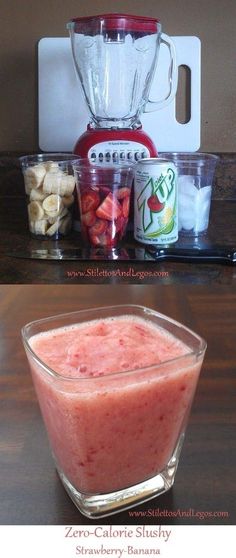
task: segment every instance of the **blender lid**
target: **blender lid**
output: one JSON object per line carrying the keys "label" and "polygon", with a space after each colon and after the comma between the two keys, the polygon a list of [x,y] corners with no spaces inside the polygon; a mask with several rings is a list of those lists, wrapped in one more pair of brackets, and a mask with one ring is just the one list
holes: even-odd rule
{"label": "blender lid", "polygon": [[109,31],[113,30],[117,31],[121,30],[124,31],[147,32],[152,33],[156,33],[157,29],[157,24],[160,23],[160,20],[156,18],[152,18],[144,16],[138,16],[129,14],[117,13],[110,13],[106,14],[102,14],[93,16],[89,16],[74,18],[68,23],[69,27],[71,23],[75,23],[75,31],[77,31],[77,26],[81,27],[80,24],[92,24],[99,21],[106,30]]}

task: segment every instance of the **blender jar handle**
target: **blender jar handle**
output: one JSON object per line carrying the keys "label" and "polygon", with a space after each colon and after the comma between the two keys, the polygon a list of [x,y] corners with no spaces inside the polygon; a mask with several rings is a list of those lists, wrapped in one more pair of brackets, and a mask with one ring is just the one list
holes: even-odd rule
{"label": "blender jar handle", "polygon": [[171,58],[169,69],[169,85],[170,89],[168,95],[164,99],[157,101],[153,101],[149,99],[146,104],[144,110],[146,113],[161,109],[167,105],[172,101],[176,94],[178,81],[178,77],[176,56],[176,52],[174,44],[172,40],[167,34],[161,33],[161,42],[167,45],[170,55],[170,60]]}

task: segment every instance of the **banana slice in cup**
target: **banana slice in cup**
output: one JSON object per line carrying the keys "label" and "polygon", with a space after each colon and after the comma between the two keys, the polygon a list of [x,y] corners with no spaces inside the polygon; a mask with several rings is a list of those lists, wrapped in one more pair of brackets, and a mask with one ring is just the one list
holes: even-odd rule
{"label": "banana slice in cup", "polygon": [[28,195],[32,189],[36,189],[40,187],[43,183],[44,177],[45,177],[46,171],[44,164],[40,163],[39,164],[32,167],[28,167],[24,172],[24,174],[25,190]]}
{"label": "banana slice in cup", "polygon": [[66,174],[59,170],[55,173],[54,169],[47,172],[44,178],[43,185],[43,192],[50,194],[57,194],[61,196],[71,196],[75,188],[75,180],[74,176]]}
{"label": "banana slice in cup", "polygon": [[41,235],[45,236],[47,230],[48,224],[46,219],[41,219],[43,220],[33,221],[29,221],[29,224],[30,232],[36,235]]}
{"label": "banana slice in cup", "polygon": [[30,196],[30,201],[43,201],[47,195],[43,190],[42,187],[37,188],[39,189],[34,189],[34,188],[30,191],[29,198]]}
{"label": "banana slice in cup", "polygon": [[55,172],[54,170],[49,170],[45,175],[43,182],[43,191],[47,194],[60,194],[60,189],[62,177],[64,176],[62,171],[59,170]]}
{"label": "banana slice in cup", "polygon": [[57,171],[59,170],[59,166],[57,162],[53,161],[48,161],[44,163],[45,168],[47,172],[50,171],[58,172]]}
{"label": "banana slice in cup", "polygon": [[74,202],[74,196],[72,193],[71,195],[65,196],[62,197],[62,200],[64,207],[69,208]]}
{"label": "banana slice in cup", "polygon": [[[47,233],[45,233],[49,236],[52,236],[58,232],[62,234],[66,234],[70,231],[72,222],[72,218],[70,213],[64,208],[64,209],[55,222],[47,229]],[[65,214],[65,209],[68,212],[66,213]]]}
{"label": "banana slice in cup", "polygon": [[47,215],[47,219],[49,224],[51,225],[55,223],[57,220],[61,220],[63,218],[69,213],[67,208],[63,207],[61,213],[57,216],[53,216]]}
{"label": "banana slice in cup", "polygon": [[62,178],[61,182],[60,191],[60,195],[64,197],[68,197],[72,195],[74,191],[75,187],[75,177],[71,175],[64,175]]}
{"label": "banana slice in cup", "polygon": [[57,233],[59,228],[59,224],[58,220],[50,226],[47,230],[46,232],[47,236],[52,236]]}
{"label": "banana slice in cup", "polygon": [[59,223],[59,232],[63,235],[67,234],[71,229],[72,223],[72,218],[70,213],[68,213],[68,215],[63,218]]}
{"label": "banana slice in cup", "polygon": [[60,196],[56,194],[51,194],[45,198],[42,204],[42,207],[46,214],[51,217],[58,217],[61,212],[63,208],[63,204],[62,200]]}
{"label": "banana slice in cup", "polygon": [[44,210],[40,202],[38,201],[31,201],[28,205],[28,209],[29,221],[35,221],[42,220],[44,216],[45,215]]}

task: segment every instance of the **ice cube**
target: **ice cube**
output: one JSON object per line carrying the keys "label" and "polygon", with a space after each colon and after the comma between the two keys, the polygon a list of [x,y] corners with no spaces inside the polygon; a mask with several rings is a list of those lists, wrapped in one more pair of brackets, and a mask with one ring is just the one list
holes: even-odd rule
{"label": "ice cube", "polygon": [[189,231],[193,229],[194,227],[194,216],[184,215],[186,216],[182,217],[182,229]]}
{"label": "ice cube", "polygon": [[189,231],[193,228],[195,233],[202,232],[208,228],[211,195],[211,186],[206,186],[200,189],[193,184],[198,184],[197,178],[200,178],[187,175],[183,175],[179,178],[178,195],[179,193],[178,206],[179,222],[180,220],[179,230],[183,229]]}
{"label": "ice cube", "polygon": [[195,197],[196,194],[198,190],[197,189],[195,185],[195,177],[190,175],[182,175],[178,177],[178,191],[179,195],[182,194],[182,193],[191,197]]}
{"label": "ice cube", "polygon": [[209,218],[210,207],[211,197],[211,186],[207,186],[198,191],[198,194],[196,199],[196,203],[195,214],[196,212],[195,224],[194,228],[195,232],[202,232],[208,228]]}
{"label": "ice cube", "polygon": [[180,194],[182,195],[179,195],[178,200],[179,212],[192,211],[194,210],[195,202],[195,198],[189,196],[184,194]]}
{"label": "ice cube", "polygon": [[211,198],[211,194],[212,188],[211,186],[206,186],[202,188],[198,191],[199,199],[200,197],[202,201],[207,201],[209,202]]}
{"label": "ice cube", "polygon": [[179,224],[179,231],[182,228],[186,230],[190,230],[194,228],[195,220],[195,197],[192,197],[184,193],[180,193],[179,195],[178,202],[178,213],[179,221],[181,224],[181,228]]}
{"label": "ice cube", "polygon": [[180,231],[183,227],[182,226],[182,222],[179,217],[178,215],[178,231]]}

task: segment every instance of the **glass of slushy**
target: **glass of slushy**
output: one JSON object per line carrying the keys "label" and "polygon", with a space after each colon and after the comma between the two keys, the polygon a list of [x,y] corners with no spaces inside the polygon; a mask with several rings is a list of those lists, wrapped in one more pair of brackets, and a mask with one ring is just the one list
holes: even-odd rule
{"label": "glass of slushy", "polygon": [[206,348],[205,341],[186,327],[165,316],[145,307],[132,305],[121,305],[80,311],[36,321],[26,325],[22,331],[23,340],[39,402],[49,438],[58,473],[65,488],[80,511],[86,516],[92,518],[107,516],[153,498],[170,489],[174,482],[187,422]]}

